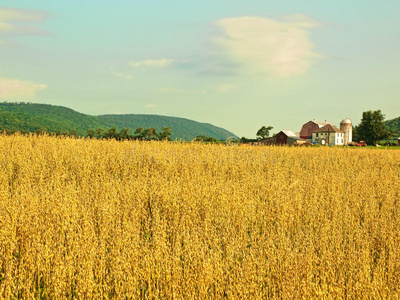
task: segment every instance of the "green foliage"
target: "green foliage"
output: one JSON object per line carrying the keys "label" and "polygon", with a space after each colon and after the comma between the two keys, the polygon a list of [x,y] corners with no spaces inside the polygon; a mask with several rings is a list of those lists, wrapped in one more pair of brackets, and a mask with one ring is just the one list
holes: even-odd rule
{"label": "green foliage", "polygon": [[87,132],[87,136],[90,138],[96,137],[95,136],[95,131],[93,129],[89,129]]}
{"label": "green foliage", "polygon": [[[225,139],[233,134],[225,129],[214,126],[210,124],[196,122],[188,119],[154,115],[138,115],[134,114],[126,115],[108,115],[94,116],[86,115],[65,107],[42,104],[24,103],[10,103],[4,102],[0,104],[0,130],[27,132],[34,132],[36,131],[54,133],[58,135],[75,135],[75,130],[78,136],[89,136],[93,137],[93,132],[87,132],[91,129],[94,130],[94,137],[103,138],[106,133],[100,130],[114,127],[118,130],[127,129],[134,133],[135,138],[156,139],[161,137],[156,135],[158,130],[162,138],[191,140],[199,135],[209,136],[218,139]],[[143,128],[154,129],[144,133],[148,136],[143,136]],[[107,135],[115,135],[115,133],[108,132]],[[168,127],[173,130],[169,133],[167,129]]]}
{"label": "green foliage", "polygon": [[400,135],[400,117],[397,117],[397,118],[386,121],[385,122],[386,127],[389,131],[393,133],[392,136],[398,138]]}
{"label": "green foliage", "polygon": [[155,128],[149,127],[151,128],[146,128],[142,133],[142,138],[146,140],[156,140],[157,138],[157,130]]}
{"label": "green foliage", "polygon": [[171,137],[172,131],[171,127],[163,127],[161,132],[158,133],[158,139],[161,140],[171,140]]}
{"label": "green foliage", "polygon": [[118,137],[117,128],[115,127],[113,127],[109,129],[104,133],[104,138],[109,139],[116,138]]}
{"label": "green foliage", "polygon": [[197,136],[204,135],[202,136],[212,137],[218,140],[224,140],[228,137],[236,135],[222,128],[217,127],[210,124],[196,122],[188,119],[154,115],[144,115],[130,114],[128,115],[100,115],[98,118],[104,122],[112,124],[118,128],[128,128],[134,131],[138,129],[144,130],[144,128],[152,128],[162,132],[164,128],[168,127],[172,128],[172,133],[170,137],[173,140],[177,139],[192,140]]}
{"label": "green foliage", "polygon": [[20,103],[0,103],[0,129],[7,129],[17,131],[34,132],[37,130],[56,133],[56,131],[69,132],[75,129],[78,135],[86,135],[88,129],[100,127],[110,127],[110,125],[101,121],[96,117],[79,113],[68,108],[42,104]]}
{"label": "green foliage", "polygon": [[124,128],[122,129],[121,129],[119,133],[118,138],[122,140],[129,139],[130,139],[130,134],[129,136],[130,129]]}
{"label": "green foliage", "polygon": [[249,143],[256,142],[259,140],[257,139],[252,139],[244,137],[240,138],[239,142],[242,143]]}
{"label": "green foliage", "polygon": [[270,131],[274,128],[271,126],[267,126],[269,127],[263,126],[257,131],[256,135],[259,139],[263,139],[269,137],[269,135]]}
{"label": "green foliage", "polygon": [[368,144],[376,144],[380,140],[388,138],[390,136],[390,132],[386,128],[384,122],[384,116],[380,110],[374,111],[369,111],[363,112],[362,117],[361,123],[356,126],[356,135],[359,140],[364,140]]}
{"label": "green foliage", "polygon": [[94,135],[98,138],[102,138],[103,136],[104,130],[101,128],[97,128],[95,132],[96,132],[96,135]]}
{"label": "green foliage", "polygon": [[199,142],[212,143],[217,143],[220,142],[216,139],[211,137],[209,137],[202,135],[198,135],[200,136],[196,136],[194,140]]}

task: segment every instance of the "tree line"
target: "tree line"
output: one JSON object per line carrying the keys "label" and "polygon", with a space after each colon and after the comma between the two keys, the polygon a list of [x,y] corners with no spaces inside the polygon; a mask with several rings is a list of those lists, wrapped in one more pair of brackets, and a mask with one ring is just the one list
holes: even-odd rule
{"label": "tree line", "polygon": [[118,131],[116,127],[112,127],[107,130],[101,128],[93,129],[89,129],[87,132],[87,136],[91,138],[106,139],[129,140],[169,140],[170,142],[171,138],[172,131],[171,127],[165,127],[161,128],[161,131],[157,132],[156,128],[149,128],[143,129],[142,127],[136,128],[132,135],[129,128],[124,128]]}
{"label": "tree line", "polygon": [[[167,140],[171,140],[172,129],[169,127],[163,127],[159,132],[154,128],[148,128],[144,129],[140,127],[135,130],[132,135],[130,129],[124,128],[118,131],[116,127],[112,127],[104,131],[104,128],[90,129],[87,132],[87,137],[91,138],[104,139],[129,140]],[[62,131],[58,130],[54,132],[47,132],[46,129],[41,128],[34,131],[33,134],[43,134],[47,133],[53,135],[58,136],[79,137],[78,133],[76,129],[73,129],[69,131]],[[4,130],[3,132],[8,135],[11,135],[17,132],[13,130]],[[23,134],[28,134],[28,132],[22,131],[17,131]]]}

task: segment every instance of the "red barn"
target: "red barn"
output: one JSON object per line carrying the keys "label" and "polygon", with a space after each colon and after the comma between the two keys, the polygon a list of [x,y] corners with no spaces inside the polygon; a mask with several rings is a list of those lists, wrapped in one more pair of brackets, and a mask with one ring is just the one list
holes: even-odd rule
{"label": "red barn", "polygon": [[312,138],[312,133],[316,130],[323,127],[324,126],[330,124],[325,119],[325,122],[316,122],[315,119],[312,121],[310,121],[304,124],[300,132],[300,138],[304,139],[308,140],[307,139],[311,140]]}
{"label": "red barn", "polygon": [[302,144],[306,141],[298,137],[291,131],[284,130],[282,131],[281,131],[273,137],[260,140],[260,144],[271,145],[294,145],[294,144],[298,145]]}

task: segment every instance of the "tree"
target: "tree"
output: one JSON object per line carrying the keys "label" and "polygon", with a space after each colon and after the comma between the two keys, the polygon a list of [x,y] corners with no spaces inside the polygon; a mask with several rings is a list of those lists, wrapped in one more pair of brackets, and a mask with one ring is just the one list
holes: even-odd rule
{"label": "tree", "polygon": [[101,128],[97,128],[96,131],[96,137],[100,139],[103,137],[104,130]]}
{"label": "tree", "polygon": [[196,136],[194,140],[199,142],[212,143],[217,143],[218,141],[218,140],[212,137],[208,137],[203,135],[198,135],[200,136]]}
{"label": "tree", "polygon": [[95,131],[93,129],[89,129],[87,132],[87,136],[90,138],[93,138],[95,135]]}
{"label": "tree", "polygon": [[138,129],[137,127],[134,133],[135,138],[138,139],[143,139],[143,129],[142,127],[138,127]]}
{"label": "tree", "polygon": [[256,139],[252,139],[244,137],[240,138],[239,142],[242,143],[249,143],[255,142],[259,141]]}
{"label": "tree", "polygon": [[40,135],[44,134],[48,131],[44,128],[38,128],[40,129],[36,129],[34,132],[35,134]]}
{"label": "tree", "polygon": [[161,140],[171,140],[171,137],[170,137],[172,133],[171,127],[163,127],[161,132],[158,133],[158,139]]}
{"label": "tree", "polygon": [[366,141],[367,144],[376,144],[380,140],[388,138],[390,134],[386,128],[384,122],[384,116],[381,112],[381,110],[371,111],[363,112],[362,116],[361,123],[355,128],[358,139]]}
{"label": "tree", "polygon": [[120,130],[119,137],[120,140],[124,140],[129,139],[130,136],[129,135],[130,129],[126,128],[124,128]]}
{"label": "tree", "polygon": [[115,127],[113,127],[109,129],[104,133],[104,138],[108,139],[117,138],[118,136],[117,128]]}
{"label": "tree", "polygon": [[357,128],[359,126],[353,126],[352,129],[352,140],[354,141],[358,141],[360,140],[358,135]]}
{"label": "tree", "polygon": [[76,129],[73,129],[69,131],[69,136],[72,137],[77,137],[78,135],[78,133]]}
{"label": "tree", "polygon": [[257,132],[256,136],[260,138],[258,139],[263,139],[269,137],[269,135],[270,131],[274,128],[271,126],[267,126],[269,127],[262,126]]}
{"label": "tree", "polygon": [[157,139],[157,133],[156,129],[152,128],[146,128],[142,133],[142,137],[147,140],[152,140]]}

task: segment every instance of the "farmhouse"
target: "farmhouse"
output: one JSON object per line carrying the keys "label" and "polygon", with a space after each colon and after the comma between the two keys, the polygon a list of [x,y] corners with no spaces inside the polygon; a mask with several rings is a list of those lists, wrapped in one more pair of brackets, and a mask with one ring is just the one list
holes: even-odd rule
{"label": "farmhouse", "polygon": [[303,125],[301,130],[300,133],[300,138],[308,140],[310,143],[312,138],[312,133],[316,130],[323,127],[324,126],[330,124],[325,119],[325,122],[316,122],[315,119],[313,120],[308,122]]}
{"label": "farmhouse", "polygon": [[333,125],[329,124],[317,129],[312,132],[312,143],[314,144],[319,143],[317,144],[328,145],[344,145],[344,131],[340,130]]}

